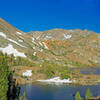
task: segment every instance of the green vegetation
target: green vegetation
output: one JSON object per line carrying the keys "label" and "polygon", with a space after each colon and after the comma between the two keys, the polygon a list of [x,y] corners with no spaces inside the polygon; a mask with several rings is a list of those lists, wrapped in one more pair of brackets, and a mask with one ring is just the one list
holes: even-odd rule
{"label": "green vegetation", "polygon": [[[9,82],[8,78],[10,74],[9,69],[12,65],[12,67],[15,66],[23,65],[24,66],[32,66],[37,65],[35,64],[31,61],[27,59],[19,57],[18,56],[15,60],[15,57],[12,55],[8,56],[6,53],[4,56],[4,54],[0,52],[0,100],[7,100],[7,93],[9,88],[9,84],[10,80]],[[75,77],[82,77],[79,75],[81,75],[79,70],[74,71],[70,71],[68,67],[67,66],[63,66],[53,63],[55,62],[43,61],[45,62],[41,63],[41,67],[39,64],[37,64],[39,68],[40,66],[40,71],[39,69],[38,73],[42,73],[46,75],[47,78],[51,78],[54,77],[59,76],[63,79],[67,79],[72,77],[69,76],[72,75]],[[82,99],[79,92],[77,92],[75,96],[75,100],[82,100]],[[86,97],[86,99],[92,96],[92,95],[89,89],[88,89],[86,93],[85,99]],[[23,96],[21,96],[20,95],[19,100],[28,100],[26,99],[26,95],[24,92]],[[28,78],[21,76],[22,77],[26,79]],[[16,75],[17,77],[17,73],[13,73]],[[34,71],[33,72],[34,74]]]}
{"label": "green vegetation", "polygon": [[23,100],[27,100],[26,97],[26,93],[24,92],[23,96]]}
{"label": "green vegetation", "polygon": [[63,66],[56,64],[52,62],[46,61],[44,61],[41,65],[40,71],[38,72],[45,74],[47,78],[51,78],[54,77],[59,76],[63,79],[67,79],[71,77],[69,75],[71,72],[68,68],[67,66]]}
{"label": "green vegetation", "polygon": [[76,61],[72,61],[72,65],[76,67],[83,67],[88,65],[86,65]]}
{"label": "green vegetation", "polygon": [[85,98],[87,99],[92,96],[92,92],[91,94],[89,87],[86,92]]}
{"label": "green vegetation", "polygon": [[35,56],[32,55],[31,57],[34,62],[35,59],[35,61],[39,59],[37,58],[39,57]]}
{"label": "green vegetation", "polygon": [[[20,92],[16,90],[19,90],[19,86],[18,88],[16,84],[15,86],[15,82],[12,78],[12,74],[9,69],[11,64],[12,66],[15,62],[14,61],[14,56],[13,55],[7,56],[7,54],[2,54],[4,53],[0,52],[0,100],[9,100],[10,97],[14,99],[13,100],[15,100],[15,99],[18,100],[16,99],[19,93],[17,92]],[[26,98],[26,94],[24,93],[22,97],[22,99],[21,98],[20,96],[19,99],[20,100],[27,100]]]}
{"label": "green vegetation", "polygon": [[61,74],[61,78],[63,79],[67,79],[70,78],[70,77],[67,70],[64,70]]}
{"label": "green vegetation", "polygon": [[8,81],[9,71],[9,67],[7,63],[7,59],[6,55],[3,55],[0,51],[0,100],[7,100],[7,96],[8,86]]}
{"label": "green vegetation", "polygon": [[26,66],[30,66],[30,67],[34,66],[34,63],[30,60],[25,58],[19,57],[17,57],[16,60],[14,60],[13,66],[20,66],[18,65]]}
{"label": "green vegetation", "polygon": [[[89,87],[86,92],[85,99],[88,100],[91,96],[92,98],[92,92],[91,94]],[[79,92],[77,92],[75,96],[75,100],[82,100],[82,97],[81,97]]]}
{"label": "green vegetation", "polygon": [[[18,100],[27,100],[25,91],[21,97],[20,95]],[[17,100],[16,98],[15,100]]]}
{"label": "green vegetation", "polygon": [[[9,66],[21,66],[19,65],[23,66],[27,66],[31,67],[35,65],[33,62],[34,61],[30,61],[32,60],[26,58],[18,57],[15,58],[13,54],[9,55],[9,56],[6,54],[4,55],[7,62]],[[3,54],[4,53],[0,52],[0,56],[3,56]]]}
{"label": "green vegetation", "polygon": [[77,92],[75,96],[75,100],[82,100],[82,97],[81,97],[79,92]]}
{"label": "green vegetation", "polygon": [[57,66],[55,64],[47,62],[46,60],[42,65],[40,73],[41,72],[45,74],[47,78],[49,78],[53,77],[57,75],[56,72],[57,74]]}

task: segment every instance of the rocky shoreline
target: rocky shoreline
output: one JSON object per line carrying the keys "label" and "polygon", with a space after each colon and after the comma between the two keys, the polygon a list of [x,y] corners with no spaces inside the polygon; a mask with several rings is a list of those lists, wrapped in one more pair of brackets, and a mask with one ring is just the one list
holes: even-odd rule
{"label": "rocky shoreline", "polygon": [[[52,80],[48,80],[45,75],[46,74],[41,73],[37,73],[38,69],[37,67],[31,67],[23,66],[20,66],[16,67],[14,69],[14,67],[10,70],[14,71],[13,78],[15,81],[16,79],[16,84],[22,85],[25,84],[31,84],[35,82],[37,82],[37,80],[41,80],[44,81],[42,80],[46,81],[45,80],[49,82],[49,81],[53,81]],[[69,84],[80,85],[95,85],[100,84],[100,75],[92,74],[87,74],[89,75],[85,74],[82,74],[78,73],[78,71],[74,72],[74,74],[69,74],[70,78],[70,79],[69,83],[67,79],[67,82],[65,78],[65,80],[60,79],[62,80],[58,79],[60,80],[54,80],[53,79],[54,83],[60,82],[61,84],[61,82],[65,84]],[[28,73],[28,76],[22,75],[25,74],[27,75]],[[74,81],[74,82],[71,81],[75,80]]]}
{"label": "rocky shoreline", "polygon": [[[80,85],[96,85],[100,84],[100,75],[83,75],[83,77],[77,79],[73,79],[76,81],[73,82],[71,82],[69,83],[70,82],[66,83],[66,82],[62,84],[67,84]],[[36,77],[28,78],[24,78],[26,79],[19,77],[14,77],[16,76],[12,77],[16,80],[16,84],[22,85],[26,84],[30,84],[34,83],[39,82],[42,83],[40,82],[41,81],[37,81],[38,79]],[[39,80],[44,80],[46,80],[42,78],[42,79],[39,78]],[[52,83],[56,84],[54,83],[58,83],[57,82],[52,82]],[[50,82],[46,82],[47,83],[51,83]],[[46,83],[44,82],[42,82],[43,83]],[[59,83],[60,83],[62,82],[58,82]]]}

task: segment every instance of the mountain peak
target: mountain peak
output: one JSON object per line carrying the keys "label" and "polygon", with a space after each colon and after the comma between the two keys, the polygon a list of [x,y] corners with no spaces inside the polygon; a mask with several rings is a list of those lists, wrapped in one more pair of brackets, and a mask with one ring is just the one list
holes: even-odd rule
{"label": "mountain peak", "polygon": [[[100,34],[96,34],[95,32],[86,30],[83,31],[79,29],[70,30],[58,29],[53,29],[46,31],[41,32],[39,31],[31,31],[31,34],[23,34],[25,33],[21,31],[13,27],[13,26],[9,24],[1,18],[0,19],[0,51],[2,51],[4,53],[17,55],[22,57],[22,55],[24,55],[23,57],[30,59],[32,61],[40,63],[42,61],[47,60],[54,63],[69,66],[76,67],[79,65],[82,66],[84,65],[89,66],[100,65]],[[9,49],[9,50],[6,49],[10,48]],[[78,65],[77,64],[78,62]]]}

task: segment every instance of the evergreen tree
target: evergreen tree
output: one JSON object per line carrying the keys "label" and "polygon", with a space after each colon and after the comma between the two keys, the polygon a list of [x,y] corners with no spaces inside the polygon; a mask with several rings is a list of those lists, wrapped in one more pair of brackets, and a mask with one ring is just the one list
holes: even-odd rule
{"label": "evergreen tree", "polygon": [[19,100],[23,100],[23,96],[19,96]]}
{"label": "evergreen tree", "polygon": [[14,65],[15,59],[14,55],[12,53],[9,58],[9,64],[10,66]]}
{"label": "evergreen tree", "polygon": [[19,100],[27,100],[25,91],[22,96],[19,96]]}
{"label": "evergreen tree", "polygon": [[27,100],[26,97],[26,93],[24,92],[23,96],[23,100]]}
{"label": "evergreen tree", "polygon": [[92,96],[92,92],[91,94],[89,87],[86,92],[85,98],[87,99]]}
{"label": "evergreen tree", "polygon": [[7,57],[1,53],[0,54],[0,100],[7,100],[7,95],[8,87],[8,83],[9,69],[7,59]]}
{"label": "evergreen tree", "polygon": [[75,96],[75,100],[82,100],[82,97],[81,97],[79,92],[77,92]]}

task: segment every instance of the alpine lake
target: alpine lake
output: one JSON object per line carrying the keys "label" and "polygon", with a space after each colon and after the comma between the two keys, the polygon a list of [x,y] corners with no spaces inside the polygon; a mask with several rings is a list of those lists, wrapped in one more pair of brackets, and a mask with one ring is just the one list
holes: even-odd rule
{"label": "alpine lake", "polygon": [[[80,85],[64,84],[50,84],[37,82],[33,84],[29,84],[23,85],[21,86],[20,95],[22,95],[25,91],[27,100],[75,100],[75,95],[78,90],[82,98],[85,98],[85,95],[88,88],[89,88],[93,96],[95,96],[100,95],[100,87],[99,83],[98,85],[83,85],[85,86]],[[86,70],[88,69],[82,69],[79,71],[83,74],[89,74],[93,73],[97,75],[100,75],[100,68],[89,68],[91,69]]]}

